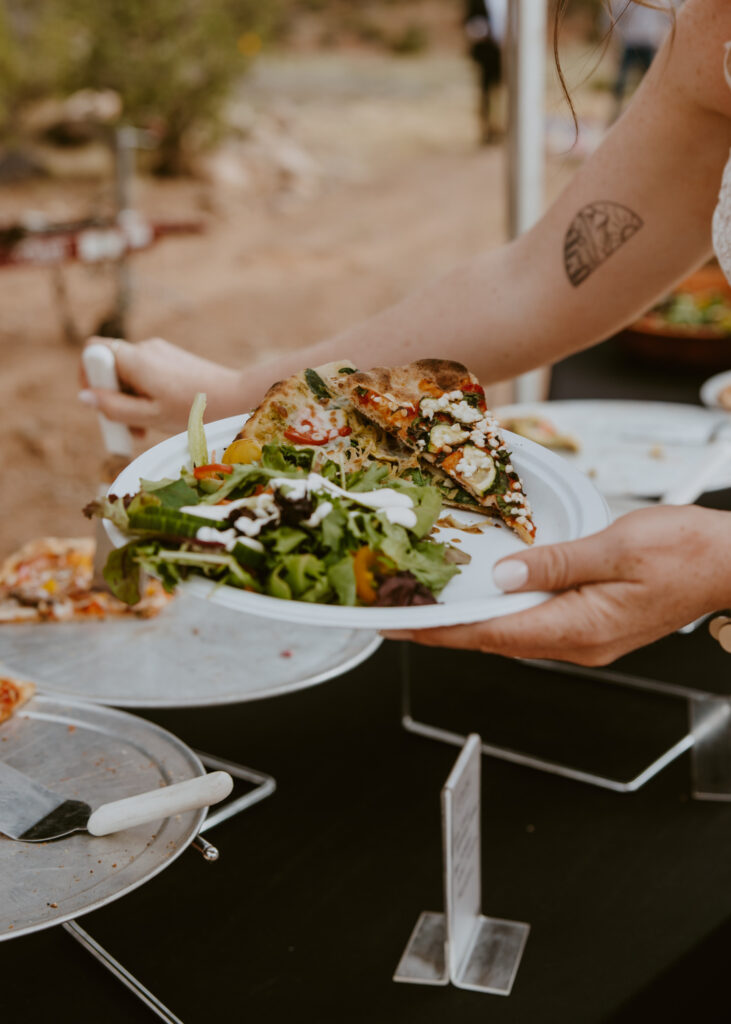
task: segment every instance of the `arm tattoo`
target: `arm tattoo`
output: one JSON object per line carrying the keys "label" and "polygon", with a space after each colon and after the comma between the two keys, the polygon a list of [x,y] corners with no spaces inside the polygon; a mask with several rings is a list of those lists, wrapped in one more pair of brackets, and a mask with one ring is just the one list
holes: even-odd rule
{"label": "arm tattoo", "polygon": [[577,287],[602,263],[614,252],[632,237],[643,225],[642,219],[635,213],[623,205],[610,201],[596,201],[582,208],[573,219],[566,233],[564,241],[564,265],[571,284]]}

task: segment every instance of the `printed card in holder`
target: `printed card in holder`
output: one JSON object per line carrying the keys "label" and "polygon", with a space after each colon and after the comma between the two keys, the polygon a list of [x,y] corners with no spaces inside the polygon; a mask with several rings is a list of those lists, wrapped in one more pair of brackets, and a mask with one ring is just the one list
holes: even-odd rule
{"label": "printed card in holder", "polygon": [[481,914],[481,740],[473,733],[468,738],[442,790],[442,830],[443,836],[445,913],[424,912],[418,920],[394,976],[394,981],[443,985],[451,982],[458,987],[492,994],[509,995],[516,975],[530,928],[529,924],[486,917]]}

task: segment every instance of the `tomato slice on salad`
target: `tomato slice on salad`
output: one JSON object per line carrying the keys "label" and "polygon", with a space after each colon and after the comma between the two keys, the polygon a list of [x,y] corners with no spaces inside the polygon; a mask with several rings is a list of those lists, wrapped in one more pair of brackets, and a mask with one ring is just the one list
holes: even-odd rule
{"label": "tomato slice on salad", "polygon": [[194,467],[193,472],[194,477],[198,480],[214,479],[218,479],[223,475],[227,475],[233,472],[233,465],[217,463],[210,463],[206,465]]}

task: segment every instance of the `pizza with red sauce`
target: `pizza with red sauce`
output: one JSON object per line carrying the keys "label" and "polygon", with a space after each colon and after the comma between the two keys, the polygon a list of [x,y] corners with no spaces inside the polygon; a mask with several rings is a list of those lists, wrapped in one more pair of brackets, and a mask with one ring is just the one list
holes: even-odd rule
{"label": "pizza with red sauce", "polygon": [[529,545],[534,541],[535,531],[531,509],[498,422],[486,406],[484,390],[475,376],[462,364],[448,360],[426,359],[393,368],[381,367],[349,374],[338,381],[337,387],[362,414],[396,438],[404,447],[417,455],[420,463],[430,467],[454,483],[459,492],[453,504],[471,508],[469,499],[479,510],[498,517]]}
{"label": "pizza with red sauce", "polygon": [[290,444],[315,450],[312,468],[317,470],[328,460],[340,461],[349,470],[357,469],[371,454],[384,455],[382,432],[358,415],[349,400],[340,394],[336,386],[337,379],[356,372],[356,367],[347,360],[339,360],[314,369],[308,368],[272,386],[237,435],[236,440],[251,440],[261,446],[269,443]]}
{"label": "pizza with red sauce", "polygon": [[0,723],[6,721],[22,705],[32,697],[36,688],[34,683],[0,675]]}
{"label": "pizza with red sauce", "polygon": [[99,620],[112,615],[154,616],[164,608],[172,598],[157,580],[147,579],[142,600],[132,608],[105,590],[95,590],[92,586],[95,541],[91,538],[65,539],[49,537],[29,542],[5,560],[0,567],[0,624],[51,621]]}
{"label": "pizza with red sauce", "polygon": [[[362,373],[349,360],[339,360],[314,369],[309,368],[273,385],[243,426],[227,453],[232,453],[237,442],[253,442],[258,453],[266,443],[287,444],[315,451],[311,469],[318,470],[331,460],[349,472],[373,461],[388,463],[391,474],[438,487],[445,505],[499,517],[527,543],[532,543],[536,532],[528,502],[498,424],[486,407],[484,391],[476,378],[462,364],[444,360],[423,360],[397,368],[378,368]],[[247,449],[245,460],[255,456]]]}

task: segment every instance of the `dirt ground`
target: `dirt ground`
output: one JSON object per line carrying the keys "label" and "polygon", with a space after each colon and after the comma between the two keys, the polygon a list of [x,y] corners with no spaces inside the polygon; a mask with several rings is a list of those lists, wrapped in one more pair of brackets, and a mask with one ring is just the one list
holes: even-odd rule
{"label": "dirt ground", "polygon": [[[231,107],[238,134],[207,162],[200,179],[162,182],[139,175],[134,199],[141,212],[158,219],[203,219],[206,231],[201,235],[166,239],[133,259],[135,303],[129,339],[158,335],[230,365],[242,365],[302,346],[370,314],[477,251],[500,244],[505,236],[505,171],[503,147],[478,148],[473,82],[469,63],[457,56],[441,53],[406,60],[384,56],[329,53],[263,58]],[[78,350],[64,340],[48,270],[16,268],[0,271],[0,394],[3,480],[0,495],[0,557],[39,533],[72,536],[91,532],[79,510],[94,493],[102,451],[94,413],[77,402]],[[90,153],[87,164],[58,165],[59,177],[0,189],[3,221],[33,209],[60,220],[101,209],[110,196],[103,154]],[[81,335],[91,333],[107,312],[112,294],[109,272],[75,266],[65,270],[72,311]],[[561,155],[549,158],[546,196],[555,195],[575,169],[576,157]],[[607,96],[585,92],[582,109],[599,123],[606,113]],[[554,97],[553,117],[565,118]]]}

